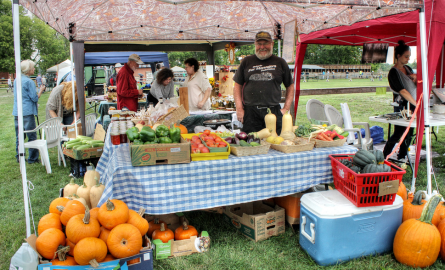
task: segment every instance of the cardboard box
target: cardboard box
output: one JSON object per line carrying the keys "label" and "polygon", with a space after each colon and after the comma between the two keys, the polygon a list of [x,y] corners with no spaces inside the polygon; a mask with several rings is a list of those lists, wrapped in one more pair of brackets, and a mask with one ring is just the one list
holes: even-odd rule
{"label": "cardboard box", "polygon": [[171,164],[186,163],[190,163],[190,157],[191,143],[184,141],[181,137],[181,143],[165,144],[158,144],[136,145],[130,143],[131,162],[133,166],[147,166],[152,165]]}
{"label": "cardboard box", "polygon": [[[175,241],[176,240],[171,240],[167,243],[163,243],[162,241],[158,240],[153,240],[154,256],[157,259],[163,259],[184,256],[196,253],[206,252],[209,248],[210,242],[210,238],[207,231],[202,231],[199,237],[192,237],[191,239]],[[150,215],[145,215],[145,219],[150,222],[156,218],[159,218],[160,221],[167,223],[169,229],[174,232],[185,221],[190,224],[181,212],[175,214],[158,215],[154,216]]]}
{"label": "cardboard box", "polygon": [[[93,158],[97,158],[101,156],[103,152],[103,147],[98,147],[94,148],[91,148],[83,150],[68,149],[64,148],[63,149],[63,154],[77,160],[81,160]],[[102,126],[103,125],[97,124],[93,138],[95,140],[99,140],[104,141],[106,133]]]}
{"label": "cardboard box", "polygon": [[[67,131],[67,136],[68,138],[72,138],[75,139],[76,137],[76,133],[74,125],[73,127],[68,127],[66,133]],[[79,123],[77,125],[78,130],[78,134],[82,134],[82,125],[83,124]]]}
{"label": "cardboard box", "polygon": [[253,202],[235,205],[226,207],[224,214],[224,219],[248,238],[256,242],[267,239],[273,236],[281,234],[285,232],[285,210],[277,205],[273,208],[260,201],[258,202]]}
{"label": "cardboard box", "polygon": [[[38,266],[38,270],[91,270],[93,269],[110,270],[118,269],[123,270],[153,270],[153,252],[152,245],[149,239],[145,236],[143,243],[143,247],[139,254],[125,258],[119,259],[112,261],[100,263],[98,268],[94,268],[90,265],[78,266],[54,266],[48,261],[43,259],[39,253],[40,264]],[[38,253],[36,249],[36,242],[37,236],[33,234],[28,238],[26,240],[31,247]],[[131,260],[137,260],[139,261],[128,266],[126,262]],[[120,265],[120,268],[116,267]]]}

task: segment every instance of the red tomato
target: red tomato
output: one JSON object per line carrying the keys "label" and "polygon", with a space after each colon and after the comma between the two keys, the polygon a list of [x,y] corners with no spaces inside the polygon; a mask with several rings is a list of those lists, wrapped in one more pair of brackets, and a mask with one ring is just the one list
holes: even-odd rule
{"label": "red tomato", "polygon": [[219,142],[219,147],[225,147],[228,145],[224,142]]}
{"label": "red tomato", "polygon": [[205,130],[203,133],[203,134],[208,135],[210,134],[210,130]]}
{"label": "red tomato", "polygon": [[192,149],[192,153],[201,153],[200,149]]}
{"label": "red tomato", "polygon": [[217,146],[221,148],[222,147],[227,147],[224,145],[220,144]]}
{"label": "red tomato", "polygon": [[221,142],[223,140],[221,138],[217,137],[216,139],[215,137],[215,142]]}
{"label": "red tomato", "polygon": [[198,148],[202,148],[206,146],[205,145],[201,143],[201,144],[198,145]]}
{"label": "red tomato", "polygon": [[197,138],[199,141],[199,137],[197,136],[192,136],[192,141],[196,140]]}
{"label": "red tomato", "polygon": [[199,150],[201,150],[201,153],[209,153],[210,152],[208,148],[205,147]]}

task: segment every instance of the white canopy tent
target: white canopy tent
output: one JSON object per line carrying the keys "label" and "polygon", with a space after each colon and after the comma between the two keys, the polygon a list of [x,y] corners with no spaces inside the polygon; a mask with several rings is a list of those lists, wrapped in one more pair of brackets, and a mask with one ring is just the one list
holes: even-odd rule
{"label": "white canopy tent", "polygon": [[51,73],[51,72],[53,73],[57,72],[62,69],[64,68],[71,67],[71,61],[68,59],[64,61],[47,69],[46,72]]}
{"label": "white canopy tent", "polygon": [[[117,0],[112,1],[94,0],[82,0],[71,2],[56,0],[21,0],[22,5],[57,31],[69,39],[71,43],[70,50],[72,63],[74,53],[76,60],[78,96],[83,95],[83,74],[80,69],[83,65],[85,44],[92,43],[138,44],[146,46],[155,42],[181,42],[186,43],[203,41],[210,44],[218,40],[243,41],[252,41],[259,30],[267,30],[279,37],[284,31],[281,26],[290,21],[296,20],[300,34],[342,25],[350,25],[357,22],[410,11],[423,7],[423,0],[404,0],[382,1],[356,0],[243,0],[233,1],[217,0],[213,1],[197,0],[147,0],[139,1]],[[19,0],[13,0],[14,43],[17,79],[17,95],[19,126],[19,153],[22,176],[27,232],[28,237],[31,233],[29,215],[28,194],[23,139],[23,120],[22,103],[18,7]],[[426,45],[424,12],[420,12],[423,23],[421,27],[423,43]],[[426,46],[423,46],[422,55],[426,55]],[[422,66],[426,61],[427,57],[422,57]],[[128,19],[130,15],[133,19]]]}

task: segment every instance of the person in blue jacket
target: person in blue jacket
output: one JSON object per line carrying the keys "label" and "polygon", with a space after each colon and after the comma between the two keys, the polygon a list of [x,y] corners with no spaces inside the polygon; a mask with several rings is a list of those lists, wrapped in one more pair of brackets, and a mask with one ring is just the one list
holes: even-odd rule
{"label": "person in blue jacket", "polygon": [[[36,128],[35,115],[38,115],[37,107],[39,98],[44,91],[45,87],[41,84],[39,93],[36,92],[36,84],[29,77],[34,74],[35,71],[34,62],[30,60],[25,60],[21,62],[21,70],[22,74],[21,78],[22,90],[22,99],[23,121],[23,130],[32,130]],[[14,82],[14,103],[12,115],[14,116],[16,136],[16,159],[19,163],[18,148],[19,141],[18,138],[19,134],[18,125],[17,92],[17,79]],[[29,154],[28,163],[32,164],[33,163],[38,162],[39,153],[39,149],[29,148]],[[36,140],[37,136],[35,132],[25,134],[25,136],[28,136],[28,142]]]}

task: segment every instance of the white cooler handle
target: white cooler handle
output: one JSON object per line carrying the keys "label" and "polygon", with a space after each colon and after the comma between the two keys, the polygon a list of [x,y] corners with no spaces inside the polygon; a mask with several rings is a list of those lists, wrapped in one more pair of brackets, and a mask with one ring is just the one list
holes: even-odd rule
{"label": "white cooler handle", "polygon": [[302,216],[302,222],[300,230],[302,235],[308,239],[311,243],[315,244],[315,225],[314,223],[310,223],[310,228],[312,236],[310,236],[306,233],[305,229],[306,221],[306,216]]}

